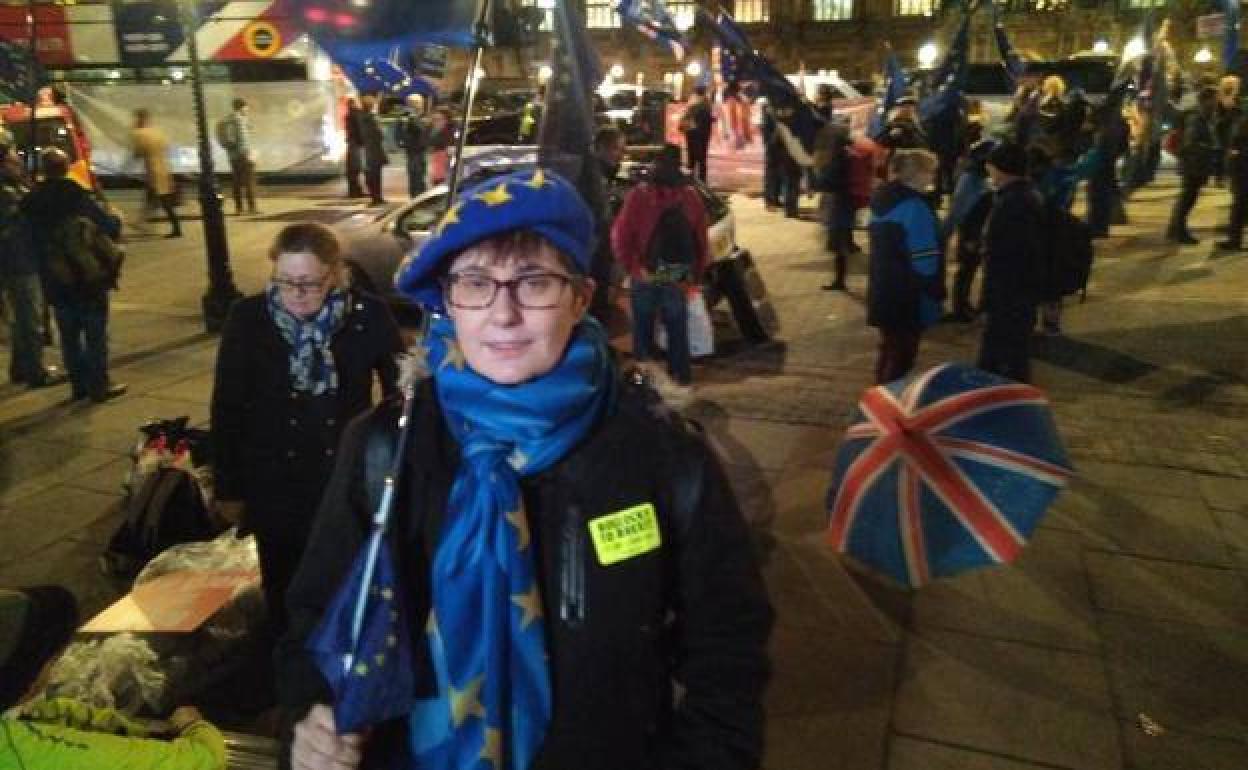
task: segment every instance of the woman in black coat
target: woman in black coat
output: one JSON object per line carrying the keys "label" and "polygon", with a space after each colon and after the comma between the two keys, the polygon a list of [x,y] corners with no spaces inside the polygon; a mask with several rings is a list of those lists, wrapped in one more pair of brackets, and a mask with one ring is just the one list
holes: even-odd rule
{"label": "woman in black coat", "polygon": [[275,268],[267,291],[236,303],[222,332],[212,403],[212,428],[217,506],[222,517],[255,533],[269,614],[275,632],[285,627],[284,594],[300,558],[326,481],[330,477],[343,425],[371,405],[375,372],[385,393],[393,392],[398,370],[393,356],[403,348],[397,325],[382,301],[347,289],[341,246],[332,231],[321,224],[299,223],[281,230],[269,252]]}
{"label": "woman in black coat", "polygon": [[[295,724],[291,766],[300,770],[485,766],[539,770],[755,770],[761,763],[766,646],[772,616],[751,538],[722,468],[701,433],[658,401],[648,386],[618,372],[602,326],[588,316],[594,218],[571,184],[552,173],[525,170],[488,179],[463,192],[435,235],[399,273],[398,289],[431,311],[429,331],[412,357],[426,362],[427,379],[412,385],[406,445],[395,450],[399,404],[389,400],[349,426],[302,564],[289,591],[291,624],[277,654],[279,697]],[[336,607],[354,609],[360,587],[367,587],[376,632],[362,635],[344,692]],[[350,578],[384,487],[395,494],[384,550],[368,587]]]}

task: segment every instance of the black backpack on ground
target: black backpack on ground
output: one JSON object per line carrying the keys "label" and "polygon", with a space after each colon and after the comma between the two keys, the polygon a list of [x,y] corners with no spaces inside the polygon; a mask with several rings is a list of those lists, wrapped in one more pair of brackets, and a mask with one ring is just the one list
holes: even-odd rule
{"label": "black backpack on ground", "polygon": [[1095,251],[1091,228],[1086,222],[1060,206],[1046,205],[1044,216],[1044,232],[1046,276],[1040,296],[1040,300],[1051,302],[1073,294],[1085,291],[1089,279]]}
{"label": "black backpack on ground", "polygon": [[692,226],[685,215],[681,203],[677,202],[666,207],[659,216],[647,246],[644,263],[646,270],[650,272],[656,282],[675,282],[689,280],[692,276],[697,253],[697,240]]}
{"label": "black backpack on ground", "polygon": [[169,547],[182,543],[209,540],[221,533],[224,528],[212,518],[208,506],[209,494],[205,489],[200,470],[207,465],[208,432],[188,427],[188,417],[155,421],[140,427],[142,437],[133,455],[134,463],[127,477],[124,496],[116,506],[122,520],[101,558],[101,566],[108,575],[132,580],[148,561]]}

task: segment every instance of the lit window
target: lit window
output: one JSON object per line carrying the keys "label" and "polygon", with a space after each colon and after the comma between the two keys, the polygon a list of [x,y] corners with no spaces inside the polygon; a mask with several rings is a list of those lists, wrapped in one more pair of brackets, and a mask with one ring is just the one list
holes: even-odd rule
{"label": "lit window", "polygon": [[[1005,10],[1012,12],[1032,12],[1036,13],[1066,11],[1070,9],[1070,0],[1005,0]],[[1154,0],[1140,0],[1151,5],[1162,6],[1166,4],[1165,0],[1158,2]],[[1138,7],[1150,7],[1147,5],[1139,5]],[[1126,0],[1131,3],[1136,0]]]}
{"label": "lit window", "polygon": [[586,26],[591,29],[612,29],[621,27],[621,19],[614,9],[616,3],[612,0],[588,0],[586,4]]}
{"label": "lit window", "polygon": [[816,21],[838,21],[849,20],[853,18],[854,0],[811,0],[812,8],[812,19]]}
{"label": "lit window", "polygon": [[691,29],[695,25],[697,4],[696,0],[670,0],[665,5],[677,28],[683,31]]}
{"label": "lit window", "polygon": [[551,31],[553,28],[553,2],[550,0],[521,0],[520,5],[523,7],[535,7],[544,9],[544,18],[539,29],[543,31]]}
{"label": "lit window", "polygon": [[768,22],[770,18],[770,0],[734,0],[735,21],[742,23],[755,23]]}
{"label": "lit window", "polygon": [[933,16],[939,9],[941,0],[894,0],[893,16]]}

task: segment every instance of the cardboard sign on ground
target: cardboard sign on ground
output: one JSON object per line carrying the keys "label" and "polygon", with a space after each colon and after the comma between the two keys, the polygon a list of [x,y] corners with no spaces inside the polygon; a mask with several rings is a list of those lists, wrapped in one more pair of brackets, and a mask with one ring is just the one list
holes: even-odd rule
{"label": "cardboard sign on ground", "polygon": [[135,632],[156,632],[185,633],[195,631],[206,620],[225,605],[238,591],[259,578],[259,570],[227,570],[215,571],[183,570],[164,575],[134,587],[132,592],[101,612],[80,630],[90,633]]}

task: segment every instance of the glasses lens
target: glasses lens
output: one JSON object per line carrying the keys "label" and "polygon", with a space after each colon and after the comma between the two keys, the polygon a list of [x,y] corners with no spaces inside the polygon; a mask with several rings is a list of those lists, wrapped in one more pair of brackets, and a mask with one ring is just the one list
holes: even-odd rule
{"label": "glasses lens", "polygon": [[326,282],[326,278],[313,281],[297,281],[286,279],[277,279],[275,281],[280,291],[291,294],[301,295],[320,292],[325,288]]}
{"label": "glasses lens", "polygon": [[521,277],[517,282],[517,299],[520,305],[531,308],[549,308],[557,304],[567,280],[562,276],[554,274],[540,274]]}
{"label": "glasses lens", "polygon": [[469,308],[479,308],[487,306],[492,301],[496,286],[494,279],[485,276],[473,275],[453,275],[450,280],[449,301],[452,305]]}

